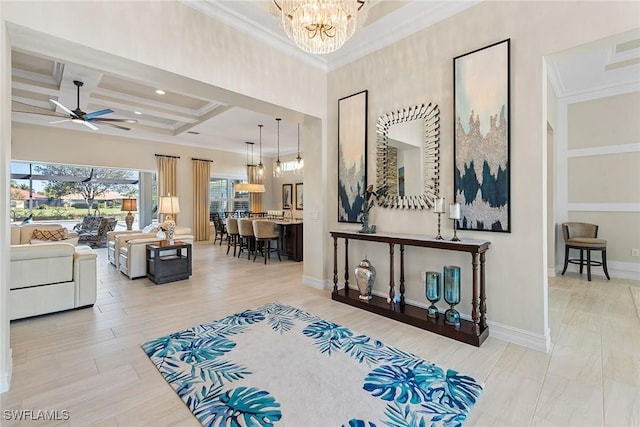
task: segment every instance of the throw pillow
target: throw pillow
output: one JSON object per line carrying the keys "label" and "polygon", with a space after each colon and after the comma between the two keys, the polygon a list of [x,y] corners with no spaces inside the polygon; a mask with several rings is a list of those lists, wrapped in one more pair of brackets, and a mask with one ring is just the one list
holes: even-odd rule
{"label": "throw pillow", "polygon": [[65,228],[58,228],[56,229],[42,230],[38,229],[34,229],[32,235],[32,239],[36,240],[57,241],[66,238],[68,230]]}

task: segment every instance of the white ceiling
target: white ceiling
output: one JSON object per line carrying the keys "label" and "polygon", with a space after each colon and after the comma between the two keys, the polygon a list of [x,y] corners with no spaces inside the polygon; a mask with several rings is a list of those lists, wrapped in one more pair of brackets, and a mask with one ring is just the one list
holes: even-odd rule
{"label": "white ceiling", "polygon": [[[277,152],[276,117],[240,108],[209,96],[193,96],[203,91],[192,90],[181,93],[168,91],[165,95],[157,95],[152,85],[102,69],[91,68],[22,50],[12,52],[12,99],[22,104],[13,104],[13,111],[54,112],[54,105],[48,99],[55,99],[72,110],[76,108],[76,89],[72,80],[84,81],[80,94],[80,108],[87,113],[107,108],[115,111],[104,118],[128,118],[138,120],[137,124],[125,124],[132,130],[126,131],[98,124],[99,132],[154,141],[162,141],[246,153],[246,141],[255,142],[255,156],[259,155],[259,124],[264,124],[262,135],[262,154],[273,158]],[[327,70],[331,70],[372,52],[476,4],[479,1],[377,0],[372,3],[364,26],[338,51],[325,56],[311,55],[303,52],[287,39],[274,17],[269,14],[269,0],[240,1],[234,0],[197,0],[184,3],[255,36],[277,48]],[[633,32],[548,57],[550,74],[559,97],[586,91],[590,88],[615,85],[621,82],[640,81],[640,35]],[[56,118],[43,115],[13,112],[12,119],[17,122],[59,127],[88,132],[94,132],[81,124],[70,123],[49,124]],[[293,120],[282,120],[280,130],[280,154],[286,155],[297,152],[297,123]],[[181,79],[185,86],[192,86],[194,82]],[[42,109],[29,109],[25,103]]]}

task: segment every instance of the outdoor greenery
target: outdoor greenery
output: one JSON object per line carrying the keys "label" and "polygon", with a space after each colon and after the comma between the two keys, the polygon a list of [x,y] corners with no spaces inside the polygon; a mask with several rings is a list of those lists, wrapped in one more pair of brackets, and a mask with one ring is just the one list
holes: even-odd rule
{"label": "outdoor greenery", "polygon": [[[33,209],[33,221],[40,221],[67,220],[77,220],[79,223],[87,213],[87,208],[59,207],[50,207],[45,205],[41,205]],[[99,215],[109,217],[113,217],[123,221],[128,212],[122,212],[119,207],[99,207],[91,212]],[[15,208],[11,210],[11,222],[19,222],[28,218],[30,214],[29,209],[23,209]]]}
{"label": "outdoor greenery", "polygon": [[[71,194],[79,194],[85,200],[87,207],[86,214],[91,214],[91,210],[94,209],[94,200],[110,191],[119,193],[126,197],[135,197],[137,194],[137,187],[132,185],[115,183],[112,181],[131,179],[137,179],[137,174],[131,171],[103,168],[80,167],[65,165],[42,164],[35,166],[36,171],[43,175],[55,177],[65,177],[65,180],[59,180],[50,179],[44,188],[43,192],[47,196],[53,198],[59,198]],[[67,177],[77,177],[78,181],[70,181]]]}

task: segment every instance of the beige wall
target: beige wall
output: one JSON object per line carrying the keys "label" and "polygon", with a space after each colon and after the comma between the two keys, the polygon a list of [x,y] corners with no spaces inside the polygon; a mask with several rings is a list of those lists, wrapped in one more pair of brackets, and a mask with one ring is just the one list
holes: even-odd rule
{"label": "beige wall", "polygon": [[[599,225],[599,237],[607,239],[607,258],[614,271],[618,269],[640,272],[640,258],[631,256],[631,248],[640,249],[640,211],[617,211],[616,204],[640,204],[640,152],[635,151],[623,152],[611,152],[612,147],[636,144],[640,141],[640,92],[629,93],[569,104],[567,108],[568,136],[568,156],[567,163],[568,185],[568,207],[570,220],[594,223]],[[576,208],[577,204],[581,204],[580,210]],[[630,263],[625,265],[616,263]]]}
{"label": "beige wall", "polygon": [[[496,326],[491,334],[510,334],[510,339],[543,348],[548,338],[545,304],[547,288],[546,203],[546,149],[543,145],[547,117],[543,117],[543,88],[548,84],[543,72],[543,56],[638,26],[638,3],[588,2],[484,2],[476,6],[329,74],[328,119],[328,135],[337,135],[337,99],[365,89],[369,91],[368,136],[369,140],[368,171],[371,183],[375,175],[375,125],[379,114],[427,101],[438,102],[441,112],[441,192],[450,202],[453,195],[452,58],[506,38],[511,38],[511,200],[512,234],[460,231],[463,238],[487,239],[492,242],[487,258],[487,289],[488,320]],[[470,314],[470,260],[468,255],[408,248],[406,252],[407,299],[425,304],[422,273],[427,270],[441,270],[444,264],[455,264],[463,267],[464,299],[458,308],[466,314]],[[430,212],[387,210],[375,207],[372,221],[380,231],[436,235],[436,216]],[[388,274],[388,247],[350,241],[350,257],[354,264],[366,254],[378,269],[378,279],[374,287],[376,292],[385,292]],[[357,225],[338,224],[334,214],[337,208],[336,143],[328,145],[329,172],[328,223],[330,229],[358,229]],[[452,236],[451,221],[444,221],[444,236]],[[325,277],[331,277],[332,265],[329,261],[325,268]]]}

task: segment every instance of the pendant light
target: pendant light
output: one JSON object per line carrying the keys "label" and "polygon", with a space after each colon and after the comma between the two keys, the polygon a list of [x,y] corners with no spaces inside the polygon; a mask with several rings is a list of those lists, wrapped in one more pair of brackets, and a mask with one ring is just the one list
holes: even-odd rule
{"label": "pendant light", "polygon": [[282,171],[281,162],[279,158],[279,134],[280,124],[281,118],[276,118],[277,124],[277,161],[275,162],[275,166],[273,174],[274,178],[278,178],[282,176]]}
{"label": "pendant light", "polygon": [[298,153],[296,158],[297,164],[296,162],[295,172],[301,172],[304,165],[304,162],[300,154],[300,125],[298,122],[298,138],[297,143]]}
{"label": "pendant light", "polygon": [[[234,189],[236,192],[245,191],[251,193],[265,193],[265,188],[264,184],[252,183],[243,182],[235,184]],[[255,166],[253,163],[253,142],[245,142],[246,146],[247,164],[248,171],[250,167]],[[251,147],[251,162],[249,159],[249,147]]]}
{"label": "pendant light", "polygon": [[261,149],[262,139],[261,137],[263,124],[258,124],[259,130],[259,150],[260,156],[259,163],[257,167],[258,175],[263,176],[264,174],[264,165],[262,162],[262,156]]}

